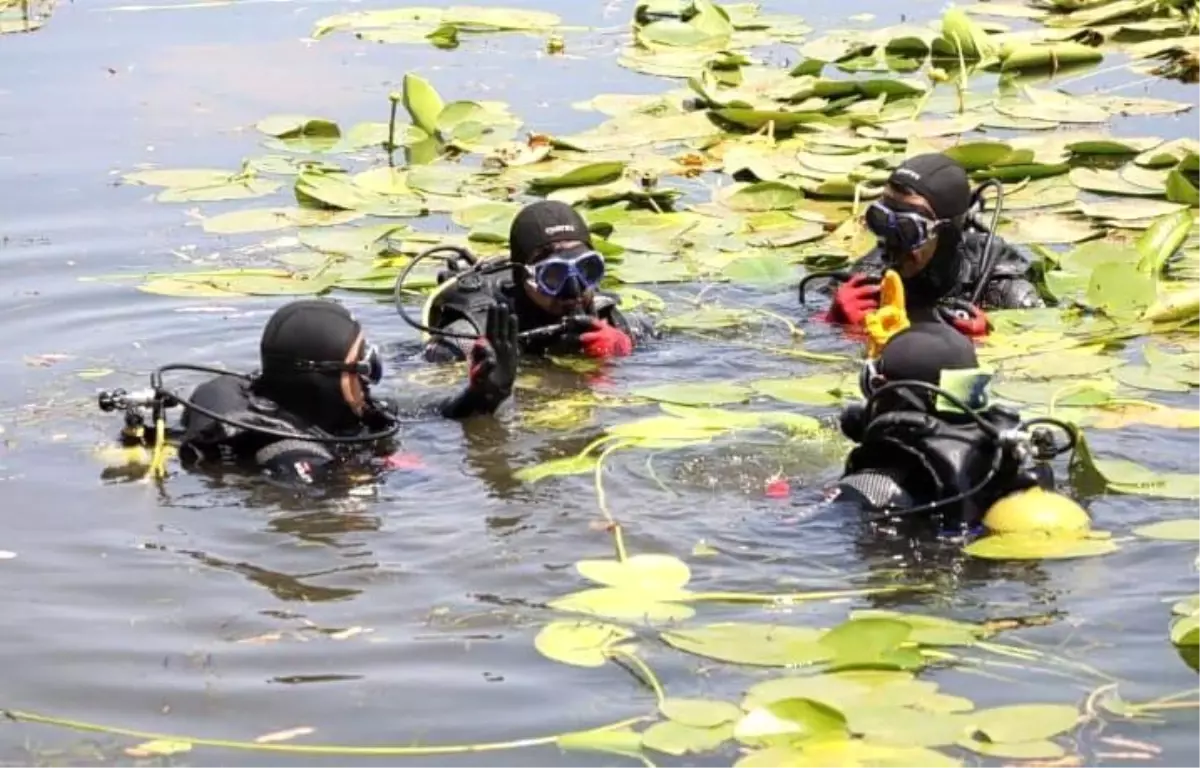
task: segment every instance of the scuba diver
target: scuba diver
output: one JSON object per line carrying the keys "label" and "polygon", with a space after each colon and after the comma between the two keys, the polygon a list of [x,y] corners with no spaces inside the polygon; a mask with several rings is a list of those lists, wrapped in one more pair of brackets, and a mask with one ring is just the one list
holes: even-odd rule
{"label": "scuba diver", "polygon": [[[895,269],[904,281],[908,313],[917,320],[942,320],[972,338],[985,336],[990,328],[984,309],[1013,309],[1045,306],[1029,276],[1031,260],[995,234],[1003,202],[1003,185],[991,179],[972,192],[965,168],[942,153],[929,153],[908,158],[892,172],[881,197],[869,205],[864,216],[865,225],[878,239],[880,244],[845,272],[813,273],[800,282],[800,303],[805,303],[805,286],[809,280],[827,276],[844,281],[834,294],[832,305],[823,320],[859,328],[867,312],[878,307],[879,277],[885,268]],[[988,187],[995,188],[997,198],[989,227],[983,225],[978,215],[982,208],[982,191]]]}
{"label": "scuba diver", "polygon": [[[260,342],[260,371],[250,375],[192,364],[169,364],[153,372],[150,390],[134,394],[120,390],[100,392],[99,405],[103,411],[125,410],[126,425],[123,434],[127,446],[145,443],[145,409],[151,409],[155,430],[151,471],[164,475],[166,434],[165,409],[175,406],[183,407],[179,428],[172,430],[182,463],[188,467],[231,464],[258,469],[283,484],[313,484],[362,451],[383,446],[399,431],[401,414],[416,417],[436,414],[453,420],[493,413],[511,393],[517,369],[516,321],[502,304],[488,309],[485,332],[469,350],[468,385],[453,395],[440,394],[403,404],[374,398],[370,389],[381,384],[384,368],[377,349],[366,341],[363,329],[346,308],[328,300],[298,300],[277,309],[266,324]],[[215,377],[199,385],[187,398],[163,387],[163,373],[181,370],[214,373]]]}
{"label": "scuba diver", "polygon": [[[415,258],[399,276],[396,285],[396,307],[403,320],[427,335],[425,358],[433,363],[464,360],[490,309],[498,303],[508,306],[520,327],[519,346],[523,354],[582,354],[600,359],[629,355],[638,342],[654,333],[649,318],[623,314],[618,308],[619,297],[597,289],[605,274],[605,259],[593,247],[586,222],[570,205],[556,201],[538,201],[523,208],[515,217],[510,228],[510,260],[478,261],[467,250],[448,246],[435,247]],[[399,298],[408,273],[420,260],[439,251],[448,251],[447,269],[438,274],[438,287],[427,303],[421,324],[409,317]]]}
{"label": "scuba diver", "polygon": [[[987,511],[1000,499],[1035,487],[1052,492],[1054,480],[1048,461],[1075,448],[1071,427],[1054,419],[1038,418],[1022,421],[1019,414],[1006,406],[989,403],[988,390],[991,374],[979,367],[972,340],[939,319],[911,322],[888,339],[877,358],[867,358],[859,382],[865,401],[848,405],[841,414],[841,432],[856,444],[847,457],[843,474],[828,498],[848,500],[873,513],[873,522],[887,521],[893,524],[933,522],[942,533],[963,534],[978,531]],[[1065,445],[1056,439],[1053,427],[1069,435]]]}

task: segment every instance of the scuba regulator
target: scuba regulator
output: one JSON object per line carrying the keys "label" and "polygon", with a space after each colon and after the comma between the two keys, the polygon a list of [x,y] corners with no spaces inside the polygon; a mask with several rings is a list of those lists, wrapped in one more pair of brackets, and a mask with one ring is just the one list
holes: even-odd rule
{"label": "scuba regulator", "polygon": [[[982,265],[969,300],[953,297],[944,298],[936,308],[940,317],[948,323],[969,318],[969,306],[977,306],[990,279],[998,264],[1000,254],[993,249],[995,234],[1003,207],[1003,184],[997,180],[991,178],[977,186],[972,192],[968,209],[964,216],[964,227],[987,234]],[[800,280],[798,287],[798,300],[802,306],[807,304],[806,290],[810,282],[821,279],[827,279],[840,283],[851,279],[852,273],[846,270],[832,270],[810,273]],[[982,218],[985,206],[984,191],[989,188],[995,189],[996,199],[989,223],[985,225]]]}
{"label": "scuba regulator", "polygon": [[[508,259],[480,260],[466,248],[452,245],[436,245],[416,255],[398,274],[393,291],[393,301],[398,314],[405,323],[422,333],[427,341],[431,336],[475,341],[480,334],[466,334],[429,326],[431,311],[435,302],[442,293],[455,288],[466,291],[475,291],[485,288],[485,280],[491,276],[512,269],[515,263]],[[430,295],[423,306],[421,322],[412,318],[403,304],[402,294],[409,276],[419,263],[443,253],[445,267],[437,272],[437,287]],[[518,339],[523,342],[553,337],[590,328],[593,320],[585,314],[564,316],[560,321],[536,328],[523,330],[518,333]]]}

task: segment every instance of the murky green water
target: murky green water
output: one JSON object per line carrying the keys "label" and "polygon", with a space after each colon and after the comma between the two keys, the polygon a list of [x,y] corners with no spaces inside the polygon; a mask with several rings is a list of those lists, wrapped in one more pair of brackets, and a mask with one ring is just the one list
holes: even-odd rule
{"label": "murky green water", "polygon": [[[386,119],[386,95],[408,70],[430,75],[446,97],[506,100],[532,130],[562,134],[593,126],[600,117],[568,106],[600,92],[661,92],[663,82],[616,67],[615,53],[633,8],[625,1],[554,7],[570,23],[612,29],[569,38],[568,57],[545,57],[539,36],[483,36],[457,50],[364,44],[345,35],[303,43],[318,16],[382,3],[244,2],[218,7],[118,10],[119,0],[62,4],[37,33],[0,36],[0,229],[3,446],[0,453],[6,520],[0,546],[17,556],[0,562],[5,597],[0,619],[1,706],[148,731],[239,740],[305,725],[316,730],[305,741],[361,745],[509,741],[592,727],[653,711],[653,694],[615,666],[592,669],[558,665],[535,652],[532,637],[554,615],[543,603],[584,586],[571,564],[582,558],[611,556],[589,475],[522,485],[513,470],[580,450],[614,414],[574,429],[530,428],[521,418],[542,408],[528,391],[496,421],[415,423],[404,434],[405,449],[421,456],[421,469],[391,473],[358,495],[300,503],[239,477],[208,478],[174,471],[166,484],[108,482],[91,452],[120,426],[93,407],[98,386],[139,386],[151,366],[176,359],[252,367],[262,324],[279,300],[206,301],[166,298],[79,277],[188,268],[264,238],[207,236],[181,212],[194,206],[152,204],[145,188],[113,185],[117,174],[147,161],[170,167],[230,167],[261,150],[253,122],[273,113],[329,114],[346,123]],[[844,520],[815,513],[820,487],[839,472],[837,455],[764,439],[720,442],[654,456],[616,454],[605,480],[610,508],[625,527],[630,551],[672,553],[690,562],[696,589],[768,592],[934,582],[938,591],[853,600],[853,605],[907,609],[972,620],[1044,614],[1051,622],[1001,636],[1078,659],[1119,680],[1125,699],[1143,701],[1191,688],[1197,679],[1166,637],[1171,601],[1195,592],[1195,545],[1137,539],[1105,558],[1006,565],[873,540]],[[744,345],[675,335],[615,367],[594,387],[616,392],[647,383],[799,376],[818,367]],[[1195,710],[1163,712],[1161,723],[1092,722],[1080,736],[1087,764],[1196,764]],[[120,750],[137,741],[12,722],[0,727],[0,759],[51,763],[132,762]],[[1105,680],[1002,668],[1006,683],[950,669],[926,674],[979,703],[1048,702],[1076,704]],[[733,699],[768,672],[716,665],[649,642],[643,655],[672,695]],[[1094,445],[1167,471],[1196,469],[1196,432],[1133,427],[1094,435]],[[1097,525],[1123,535],[1135,524],[1195,513],[1195,503],[1114,495],[1089,501]],[[478,755],[416,757],[413,764],[601,765],[632,760],[548,746]],[[846,617],[847,602],[788,608],[704,605],[702,620],[771,620],[825,627]],[[168,759],[178,764],[345,764],[399,759],[239,752],[199,747]],[[406,351],[414,338],[388,305],[361,294],[343,294],[376,338]],[[723,287],[724,302],[797,316],[793,289],[769,293]],[[1127,122],[1117,133],[1195,136],[1195,113]],[[816,27],[858,12],[897,13],[863,2],[823,9],[777,7],[805,14]],[[1135,762],[1110,755],[1131,750],[1100,741],[1112,735],[1157,744],[1162,752]],[[806,347],[851,352],[852,346],[822,325],[812,325]],[[1196,88],[1159,82],[1149,95],[1196,101]],[[729,764],[735,752],[714,755],[659,759],[661,764]],[[791,498],[768,498],[763,488],[778,473],[791,480]],[[676,302],[695,296],[694,285],[658,291]],[[415,221],[424,232],[448,231],[444,217]],[[587,378],[558,374],[564,391],[588,386]],[[1195,409],[1195,392],[1160,401]],[[99,367],[115,371],[97,382],[76,374]],[[932,18],[940,9],[923,2],[905,11]],[[701,540],[717,554],[692,555]],[[832,409],[799,409],[828,419]]]}

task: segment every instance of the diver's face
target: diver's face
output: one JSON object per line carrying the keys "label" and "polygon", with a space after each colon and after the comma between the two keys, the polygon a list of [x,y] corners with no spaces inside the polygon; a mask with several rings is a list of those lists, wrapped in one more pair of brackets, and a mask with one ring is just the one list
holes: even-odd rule
{"label": "diver's face", "polygon": [[[894,267],[903,279],[913,278],[925,269],[932,259],[937,248],[938,238],[935,230],[927,241],[917,249],[901,254],[893,254]],[[884,204],[896,203],[898,208],[914,211],[931,220],[936,220],[937,217],[926,199],[917,193],[904,191],[888,186],[882,196]]]}
{"label": "diver's face", "polygon": [[[361,416],[365,409],[366,395],[362,381],[358,374],[344,371],[340,376],[340,389],[344,400],[354,413]],[[343,362],[349,365],[355,363],[361,358],[365,342],[364,332],[360,331]]]}
{"label": "diver's face", "polygon": [[596,286],[604,275],[604,259],[584,243],[577,241],[566,241],[553,244],[548,250],[535,256],[526,271],[524,289],[534,304],[547,313],[559,317],[589,311],[593,304]]}

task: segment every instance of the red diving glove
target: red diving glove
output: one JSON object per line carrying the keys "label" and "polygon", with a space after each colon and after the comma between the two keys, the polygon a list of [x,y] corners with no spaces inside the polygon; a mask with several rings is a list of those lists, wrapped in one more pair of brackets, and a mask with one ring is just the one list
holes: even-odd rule
{"label": "red diving glove", "polygon": [[840,286],[836,293],[827,318],[833,322],[842,323],[857,327],[862,326],[866,313],[879,308],[880,287],[877,279],[864,274],[856,274]]}
{"label": "red diving glove", "polygon": [[622,357],[631,354],[633,347],[632,339],[627,335],[611,325],[606,320],[593,320],[592,325],[593,330],[581,334],[579,338],[585,354],[594,358]]}
{"label": "red diving glove", "polygon": [[945,311],[944,315],[947,321],[958,331],[968,337],[973,339],[985,337],[989,332],[989,322],[985,313],[976,306],[965,301],[955,303]]}

